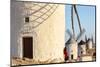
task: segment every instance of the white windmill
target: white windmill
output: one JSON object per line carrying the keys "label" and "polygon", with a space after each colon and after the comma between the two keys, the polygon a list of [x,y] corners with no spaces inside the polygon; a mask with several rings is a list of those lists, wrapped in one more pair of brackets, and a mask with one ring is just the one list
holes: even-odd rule
{"label": "white windmill", "polygon": [[[72,25],[72,29],[73,33],[71,33],[68,29],[67,32],[68,33],[70,37],[68,41],[67,41],[65,45],[66,45],[68,53],[69,59],[70,60],[76,60],[78,57],[78,41],[81,37],[85,31],[85,29],[82,29],[81,26],[80,21],[76,7],[76,5],[72,5],[71,10],[71,15]],[[79,27],[80,31],[79,35],[76,37],[75,37],[74,24],[73,15],[73,13],[74,11],[77,17]]]}
{"label": "white windmill", "polygon": [[[17,43],[18,49],[18,57],[22,59],[23,58],[33,59],[34,60],[39,62],[37,63],[42,62],[50,60],[49,61],[49,64],[51,60],[53,62],[51,63],[63,62],[64,60],[63,50],[64,46],[64,36],[65,30],[64,32],[65,28],[65,5],[59,5],[58,7],[58,4],[45,3],[41,3],[28,1],[21,1],[19,2],[20,1],[16,2],[16,3],[18,7],[18,8],[21,12],[18,13],[16,10],[16,14],[21,15],[17,17],[21,17],[20,16],[22,17],[20,19],[23,20],[19,22],[20,24],[20,29],[18,29],[16,39],[15,41],[19,40],[18,41]],[[16,30],[15,28],[14,32]],[[19,20],[19,18],[17,19]],[[17,26],[16,28],[18,28]],[[48,62],[45,62],[47,63],[48,63]],[[61,35],[63,36],[60,36]]]}
{"label": "white windmill", "polygon": [[93,49],[91,48],[95,47],[93,40],[93,35],[91,38],[87,38],[87,36],[85,36],[85,40],[87,45],[86,44],[88,50],[89,49]]}

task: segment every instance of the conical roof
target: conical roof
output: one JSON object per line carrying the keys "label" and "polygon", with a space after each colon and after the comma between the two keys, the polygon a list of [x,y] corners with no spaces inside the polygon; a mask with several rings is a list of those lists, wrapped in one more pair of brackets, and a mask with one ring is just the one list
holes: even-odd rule
{"label": "conical roof", "polygon": [[78,45],[82,45],[86,43],[82,40],[78,43]]}
{"label": "conical roof", "polygon": [[74,38],[70,38],[65,44],[67,45],[73,43],[77,42],[76,41]]}

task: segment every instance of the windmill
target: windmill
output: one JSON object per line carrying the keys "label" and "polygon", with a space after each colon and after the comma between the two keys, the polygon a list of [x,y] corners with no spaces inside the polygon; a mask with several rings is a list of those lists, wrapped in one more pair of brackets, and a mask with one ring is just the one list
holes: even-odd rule
{"label": "windmill", "polygon": [[93,49],[91,48],[95,47],[93,38],[93,34],[91,37],[92,38],[87,38],[87,36],[85,36],[85,41],[87,45],[87,47],[86,45],[87,49]]}
{"label": "windmill", "polygon": [[[35,61],[39,60],[41,62],[47,61],[48,59],[50,59],[49,61],[56,62],[54,63],[58,62],[62,62],[64,61],[63,54],[64,40],[63,36],[64,37],[65,27],[64,29],[65,21],[65,5],[54,4],[48,3],[29,2],[20,2],[21,6],[18,6],[18,9],[22,12],[18,13],[21,15],[21,26],[18,31],[18,54],[20,58],[29,58],[28,55],[28,54],[25,56],[26,53],[31,53],[30,54],[31,58],[35,60]],[[27,48],[22,46],[27,44],[29,45],[28,43],[23,43],[27,41],[25,41],[25,36],[27,40],[28,38],[30,42],[30,47],[31,46],[34,46],[30,49],[28,45]],[[18,4],[20,3],[18,2],[17,2]],[[54,19],[58,18],[57,19],[57,20]],[[29,51],[30,50],[30,52],[26,52]],[[26,49],[27,51],[24,50]],[[61,34],[62,36],[60,36]],[[24,51],[25,53],[23,53]],[[53,60],[55,61],[52,61]]]}
{"label": "windmill", "polygon": [[[67,46],[67,50],[70,52],[68,52],[69,58],[69,60],[76,59],[77,59],[78,55],[78,41],[84,33],[85,31],[85,29],[82,29],[79,16],[76,8],[76,5],[72,5],[71,10],[71,18],[72,22],[71,20],[72,25],[72,29],[73,33],[70,32],[70,30],[65,31],[69,34],[70,37],[66,43],[64,44]],[[74,24],[73,16],[74,17],[73,13],[75,12],[78,22],[80,32],[78,36],[77,34],[77,38],[75,35]]]}

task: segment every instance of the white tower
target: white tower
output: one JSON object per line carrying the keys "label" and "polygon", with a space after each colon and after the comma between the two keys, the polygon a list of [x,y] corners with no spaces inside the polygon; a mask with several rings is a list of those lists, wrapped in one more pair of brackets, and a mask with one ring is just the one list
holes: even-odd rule
{"label": "white tower", "polygon": [[67,41],[67,48],[69,59],[70,60],[76,60],[78,56],[78,45],[76,41],[72,38],[71,37],[71,41],[70,39],[68,43]]}
{"label": "white tower", "polygon": [[[17,43],[18,48],[19,49],[15,51],[18,51],[18,57],[23,58],[25,57],[28,58],[34,59],[36,61],[47,61],[45,60],[54,61],[51,63],[59,62],[63,62],[64,60],[64,56],[63,51],[65,42],[64,38],[65,34],[65,5],[51,4],[47,3],[43,3],[27,2],[16,2],[16,9],[15,14],[17,15],[13,17],[15,17],[15,20],[19,20],[20,21],[15,21],[12,23],[18,23],[18,28],[15,26],[14,30],[12,30],[17,32],[16,38],[15,36]],[[18,29],[17,31],[15,30]],[[13,5],[15,5],[14,3]]]}
{"label": "white tower", "polygon": [[88,48],[91,49],[93,48],[93,44],[91,39],[88,39],[88,43],[86,44],[88,44]]}

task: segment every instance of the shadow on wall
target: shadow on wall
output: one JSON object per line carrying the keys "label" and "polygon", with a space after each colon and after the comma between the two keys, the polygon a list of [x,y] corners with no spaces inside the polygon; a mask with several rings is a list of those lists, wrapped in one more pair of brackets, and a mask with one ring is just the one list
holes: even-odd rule
{"label": "shadow on wall", "polygon": [[15,1],[11,1],[11,8],[10,6],[11,10],[11,57],[17,57],[18,55],[18,41],[17,43],[18,39],[18,34],[20,27],[21,29],[22,23],[19,23],[23,21],[21,19],[22,15],[21,17],[21,10],[17,7],[20,7],[21,4]]}

